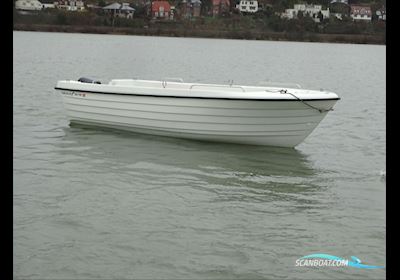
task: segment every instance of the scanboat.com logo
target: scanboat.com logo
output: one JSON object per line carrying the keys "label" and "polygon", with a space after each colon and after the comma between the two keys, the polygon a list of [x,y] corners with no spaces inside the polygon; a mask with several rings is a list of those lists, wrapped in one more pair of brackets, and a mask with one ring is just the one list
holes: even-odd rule
{"label": "scanboat.com logo", "polygon": [[310,267],[314,266],[317,267],[326,266],[335,267],[348,266],[365,269],[376,269],[385,267],[383,266],[377,266],[362,264],[360,259],[354,256],[351,256],[352,261],[339,257],[331,255],[325,254],[314,254],[310,255],[304,256],[296,260],[296,266],[303,266]]}

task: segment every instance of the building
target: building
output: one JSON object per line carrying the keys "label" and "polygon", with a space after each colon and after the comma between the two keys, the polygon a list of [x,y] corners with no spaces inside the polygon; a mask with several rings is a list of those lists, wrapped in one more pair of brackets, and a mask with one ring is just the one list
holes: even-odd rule
{"label": "building", "polygon": [[362,21],[371,21],[372,17],[372,13],[371,8],[370,6],[358,5],[350,5],[350,16],[351,16],[353,20]]}
{"label": "building", "polygon": [[225,12],[228,12],[230,7],[230,1],[228,0],[212,0],[212,15],[215,16],[220,15]]}
{"label": "building", "polygon": [[181,3],[181,16],[184,18],[189,18],[198,17],[200,16],[201,8],[201,4],[202,4],[200,0],[183,0]]}
{"label": "building", "polygon": [[90,10],[98,10],[102,9],[102,7],[95,4],[86,4],[86,8]]}
{"label": "building", "polygon": [[256,1],[258,2],[258,8],[259,12],[261,10],[267,10],[273,8],[275,2],[273,1],[275,0],[260,0]]}
{"label": "building", "polygon": [[329,3],[331,4],[338,3],[340,3],[348,5],[348,0],[333,0]]}
{"label": "building", "polygon": [[120,4],[118,3],[114,3],[112,4],[111,4],[102,8],[105,12],[115,17],[128,18],[133,18],[133,17],[135,10],[135,9],[129,6],[129,3],[124,3]]}
{"label": "building", "polygon": [[236,6],[237,10],[238,8],[240,12],[243,12],[254,13],[258,11],[258,1],[248,0],[241,0]]}
{"label": "building", "polygon": [[171,6],[168,1],[153,1],[151,4],[151,14],[152,18],[169,19],[171,18]]}
{"label": "building", "polygon": [[376,11],[376,15],[378,20],[386,21],[386,9],[387,8],[383,7],[377,10]]}
{"label": "building", "polygon": [[42,3],[43,9],[54,9],[55,7],[54,0],[41,0],[40,2]]}
{"label": "building", "polygon": [[54,4],[56,8],[65,10],[70,11],[83,11],[85,10],[85,6],[83,1],[77,0],[60,0],[55,2],[54,3]]}
{"label": "building", "polygon": [[286,9],[285,11],[281,16],[284,18],[293,19],[298,17],[298,13],[301,12],[304,16],[308,16],[312,18],[316,22],[320,22],[320,14],[322,14],[323,19],[329,18],[330,16],[330,12],[329,8],[326,10],[322,10],[322,6],[320,5],[316,5],[310,4],[312,5],[304,4],[295,4],[293,9]]}
{"label": "building", "polygon": [[42,10],[43,8],[43,4],[37,0],[17,0],[15,3],[15,8],[16,10],[27,11],[35,11]]}

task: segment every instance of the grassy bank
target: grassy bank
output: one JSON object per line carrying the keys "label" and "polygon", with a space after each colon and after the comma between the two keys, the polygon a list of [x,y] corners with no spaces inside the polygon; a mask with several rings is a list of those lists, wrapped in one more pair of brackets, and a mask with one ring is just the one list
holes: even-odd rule
{"label": "grassy bank", "polygon": [[215,38],[236,39],[259,40],[292,41],[315,42],[344,43],[367,44],[385,44],[385,34],[325,34],[306,32],[278,32],[251,30],[242,30],[204,29],[198,28],[194,29],[169,26],[147,27],[149,28],[137,27],[119,27],[82,25],[84,26],[70,25],[40,24],[21,23],[14,23],[14,30],[29,31],[59,32],[78,33],[109,34],[135,35],[154,36],[185,37]]}

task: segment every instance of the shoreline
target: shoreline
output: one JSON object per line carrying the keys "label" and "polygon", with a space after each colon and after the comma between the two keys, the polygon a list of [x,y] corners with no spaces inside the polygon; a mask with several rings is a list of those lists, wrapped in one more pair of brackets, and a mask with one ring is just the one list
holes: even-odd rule
{"label": "shoreline", "polygon": [[336,43],[363,44],[386,45],[386,36],[379,34],[372,35],[370,34],[334,34],[312,33],[293,33],[249,30],[221,30],[199,29],[190,29],[166,27],[133,28],[129,27],[90,26],[34,24],[14,23],[13,28],[14,31],[34,31],[51,32],[74,33],[106,34],[117,35],[130,35],[153,36],[201,38],[228,39],[256,40],[277,41],[315,42],[324,43]]}

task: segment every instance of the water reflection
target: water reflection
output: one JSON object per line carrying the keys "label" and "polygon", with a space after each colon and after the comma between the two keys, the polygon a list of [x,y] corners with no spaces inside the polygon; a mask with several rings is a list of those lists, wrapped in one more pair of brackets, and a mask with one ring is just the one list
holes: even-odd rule
{"label": "water reflection", "polygon": [[[109,174],[120,182],[129,185],[132,181],[156,188],[163,188],[170,186],[185,188],[190,188],[199,192],[213,193],[216,201],[239,200],[265,201],[298,199],[302,195],[320,190],[322,182],[315,182],[317,171],[312,168],[312,164],[303,153],[295,149],[204,142],[124,132],[78,125],[74,125],[63,129],[65,134],[58,146],[57,152],[67,158],[76,158],[75,163],[85,164],[85,171],[95,174],[106,174],[108,169]],[[306,197],[301,197],[305,202],[309,202]]]}
{"label": "water reflection", "polygon": [[178,171],[182,169],[193,172],[200,170],[205,173],[238,178],[239,179],[251,178],[251,181],[257,181],[258,176],[276,176],[305,177],[313,176],[316,172],[304,154],[296,149],[231,144],[206,142],[132,133],[99,128],[75,125],[63,129],[65,135],[60,145],[65,149],[60,149],[61,153],[67,149],[69,153],[76,150],[80,156],[86,156],[88,160],[103,158],[111,168],[117,167],[127,169],[134,167],[156,167],[160,172],[167,171]]}

